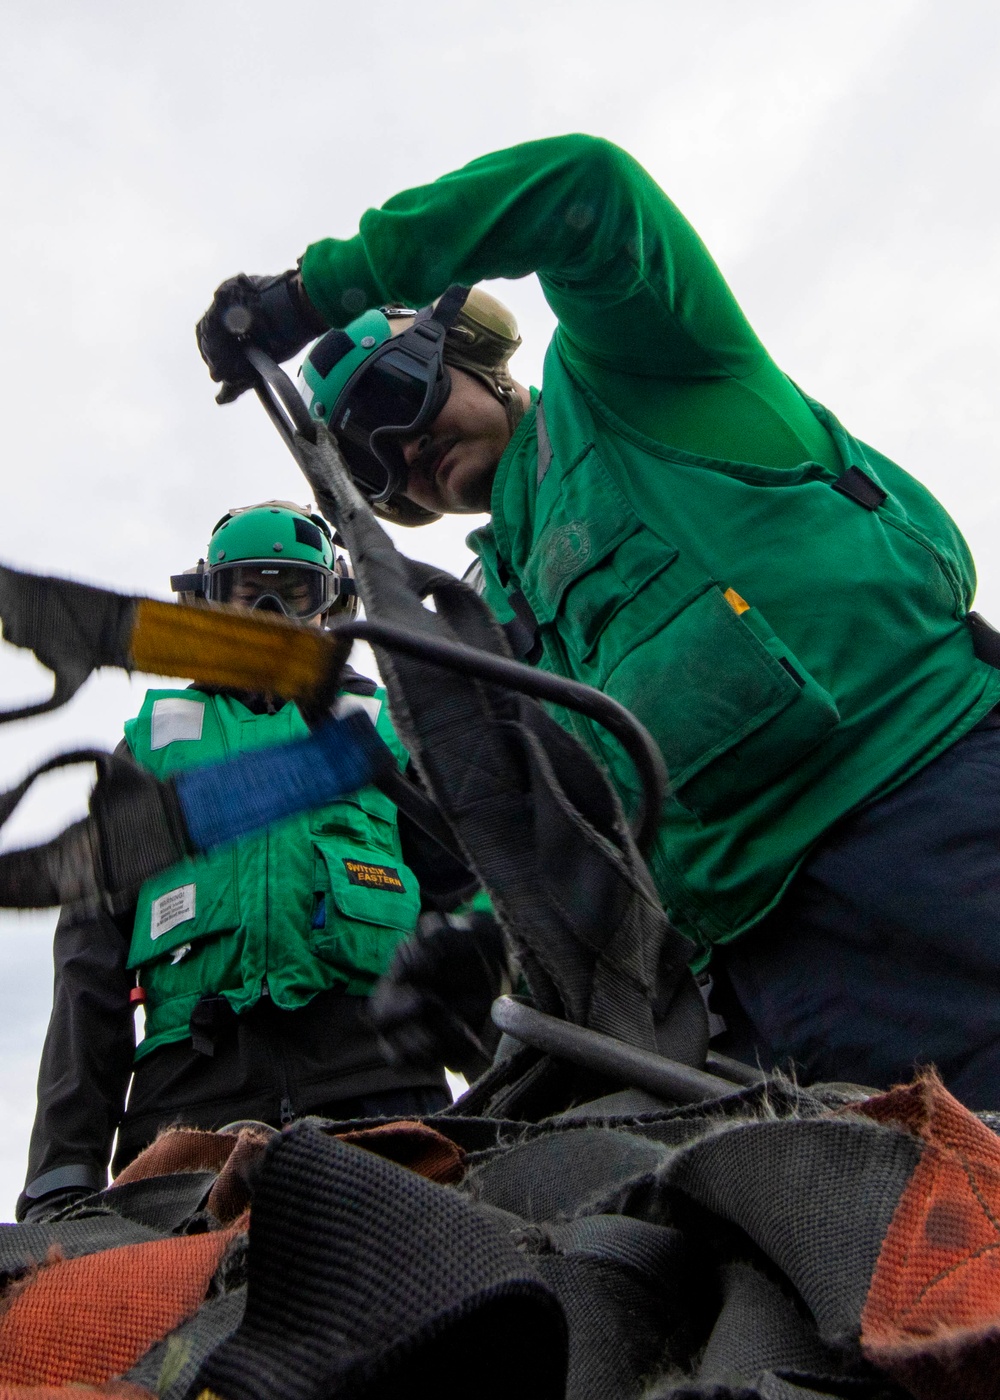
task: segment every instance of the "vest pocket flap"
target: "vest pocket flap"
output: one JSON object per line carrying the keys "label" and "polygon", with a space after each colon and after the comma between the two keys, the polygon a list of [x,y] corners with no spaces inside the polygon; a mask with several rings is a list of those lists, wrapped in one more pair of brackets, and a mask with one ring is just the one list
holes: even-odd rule
{"label": "vest pocket flap", "polygon": [[392,849],[395,834],[396,806],[375,787],[368,787],[343,797],[311,817],[311,828],[314,833],[346,836],[365,845],[373,841]]}
{"label": "vest pocket flap", "polygon": [[840,719],[833,698],[808,674],[754,608],[738,613],[715,586],[693,601],[657,633],[625,656],[608,680],[606,691],[625,705],[648,727],[662,750],[678,800],[700,813],[760,790],[812,749]]}
{"label": "vest pocket flap", "polygon": [[235,929],[240,924],[232,853],[227,851],[183,862],[144,884],[139,895],[128,964],[131,969],[171,954],[178,948]]}
{"label": "vest pocket flap", "polygon": [[402,862],[380,851],[360,849],[345,856],[342,849],[328,849],[321,846],[319,851],[329,883],[329,896],[336,912],[347,918],[398,930],[412,931],[416,924],[420,900],[419,889],[415,876]]}
{"label": "vest pocket flap", "polygon": [[[523,566],[522,588],[540,624],[550,623],[556,616],[566,589],[585,574],[594,569],[614,550],[642,528],[638,517],[591,449],[562,482],[557,504]],[[659,545],[663,564],[676,557],[677,551],[666,545]],[[656,548],[655,537],[649,537]]]}

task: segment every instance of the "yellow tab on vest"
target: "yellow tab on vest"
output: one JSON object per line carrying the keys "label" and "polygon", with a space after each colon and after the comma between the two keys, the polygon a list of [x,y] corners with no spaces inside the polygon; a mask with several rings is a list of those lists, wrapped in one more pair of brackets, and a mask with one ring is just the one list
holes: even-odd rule
{"label": "yellow tab on vest", "polygon": [[277,616],[219,607],[201,608],[140,598],[131,640],[131,656],[136,669],[160,675],[186,677],[211,686],[266,693],[311,703],[333,693],[351,644],[324,631]]}
{"label": "yellow tab on vest", "polygon": [[732,588],[727,588],[724,595],[725,599],[737,615],[739,615],[750,609],[750,605]]}
{"label": "yellow tab on vest", "polygon": [[387,866],[362,862],[355,859],[343,858],[349,882],[355,885],[401,893],[405,893],[405,888],[396,869]]}

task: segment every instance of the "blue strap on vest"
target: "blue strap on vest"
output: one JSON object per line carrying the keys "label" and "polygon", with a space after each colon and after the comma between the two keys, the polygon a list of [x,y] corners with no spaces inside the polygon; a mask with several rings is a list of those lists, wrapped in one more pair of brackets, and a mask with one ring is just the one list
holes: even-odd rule
{"label": "blue strap on vest", "polygon": [[379,773],[396,760],[365,714],[354,711],[342,719],[332,718],[317,727],[306,740],[254,751],[229,760],[176,774],[172,779],[191,842],[201,852],[230,842],[302,811],[322,807],[371,783]]}

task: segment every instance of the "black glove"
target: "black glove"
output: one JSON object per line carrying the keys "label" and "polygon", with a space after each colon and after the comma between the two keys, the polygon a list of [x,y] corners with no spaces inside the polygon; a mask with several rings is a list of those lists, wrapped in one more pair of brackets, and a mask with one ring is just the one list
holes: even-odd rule
{"label": "black glove", "polygon": [[329,328],[308,298],[297,268],[272,277],[251,276],[241,273],[224,281],[216,290],[211,306],[198,323],[196,332],[199,349],[213,380],[224,385],[216,399],[220,404],[231,402],[253,385],[253,377],[244,356],[240,341],[258,346],[279,363],[288,359]]}
{"label": "black glove", "polygon": [[512,985],[514,974],[501,929],[492,915],[477,913],[456,917],[429,912],[421,916],[416,933],[398,947],[389,970],[377,985],[369,1003],[370,1014],[389,1056],[397,1062],[421,1065],[445,1065],[473,1079],[489,1065],[497,1038],[488,1017],[493,1000]]}

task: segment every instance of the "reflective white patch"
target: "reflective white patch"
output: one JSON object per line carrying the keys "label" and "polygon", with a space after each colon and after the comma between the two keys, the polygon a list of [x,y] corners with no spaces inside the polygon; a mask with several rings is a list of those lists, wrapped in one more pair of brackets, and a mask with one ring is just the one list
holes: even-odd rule
{"label": "reflective white patch", "polygon": [[154,940],[173,929],[180,924],[194,918],[196,905],[196,884],[190,883],[168,892],[153,902],[151,908],[150,938]]}
{"label": "reflective white patch", "polygon": [[178,740],[200,740],[202,736],[204,716],[204,702],[175,698],[162,698],[154,702],[151,721],[151,749],[156,750]]}
{"label": "reflective white patch", "polygon": [[174,950],[171,956],[171,965],[176,965],[191,951],[192,943],[184,943]]}
{"label": "reflective white patch", "polygon": [[344,718],[349,714],[360,710],[367,714],[372,724],[376,725],[383,701],[373,696],[349,695],[340,696],[336,706],[335,713],[338,718]]}

